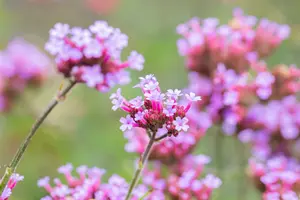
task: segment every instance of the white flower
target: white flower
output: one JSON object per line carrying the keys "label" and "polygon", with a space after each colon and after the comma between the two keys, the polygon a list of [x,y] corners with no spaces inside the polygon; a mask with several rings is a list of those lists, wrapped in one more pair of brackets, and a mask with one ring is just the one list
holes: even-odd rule
{"label": "white flower", "polygon": [[200,96],[196,96],[196,94],[192,92],[189,94],[187,94],[185,95],[188,100],[191,101],[200,101],[201,99],[201,97]]}
{"label": "white flower", "polygon": [[135,122],[130,115],[127,115],[125,119],[123,116],[120,120],[120,121],[122,124],[120,127],[120,128],[122,131],[131,130],[133,127],[133,125]]}
{"label": "white flower", "polygon": [[184,130],[182,131],[187,131],[189,127],[187,124],[188,120],[185,116],[184,118],[177,117],[176,118],[173,122],[174,126],[175,124],[175,129],[180,132],[180,131]]}

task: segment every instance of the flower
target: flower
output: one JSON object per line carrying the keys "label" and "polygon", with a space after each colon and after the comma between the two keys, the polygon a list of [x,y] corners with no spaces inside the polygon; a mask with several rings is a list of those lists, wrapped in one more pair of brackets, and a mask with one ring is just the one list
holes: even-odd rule
{"label": "flower", "polygon": [[219,188],[223,182],[219,178],[211,174],[207,174],[204,178],[198,178],[203,175],[203,170],[206,164],[210,163],[210,157],[203,155],[199,155],[195,156],[189,155],[182,158],[180,162],[176,163],[169,164],[168,167],[169,167],[166,176],[163,175],[163,165],[156,163],[154,164],[153,169],[145,169],[143,176],[143,183],[153,188],[162,190],[166,195],[170,195],[172,198],[205,200],[210,198],[213,190]]}
{"label": "flower", "polygon": [[[38,186],[45,188],[48,194],[49,195],[42,198],[43,200],[58,199],[69,199],[67,198],[75,199],[88,200],[92,198],[96,200],[117,199],[124,199],[127,193],[129,186],[125,179],[115,174],[109,178],[107,183],[105,183],[101,180],[106,170],[94,167],[90,168],[84,165],[78,167],[76,171],[79,173],[79,178],[72,175],[72,164],[67,164],[67,165],[60,167],[58,171],[63,172],[67,181],[68,182],[64,183],[59,179],[54,179],[55,186],[51,186],[49,183],[49,177],[42,178],[38,182]],[[141,198],[149,192],[149,190],[146,186],[141,184],[134,189],[133,193],[132,200]],[[164,195],[160,190],[155,190],[146,197],[147,200],[164,199]]]}
{"label": "flower", "polygon": [[10,41],[6,49],[0,52],[0,112],[9,111],[12,107],[14,103],[21,95],[26,88],[33,87],[40,87],[46,78],[49,72],[48,67],[50,67],[50,62],[47,56],[40,51],[33,45],[20,38],[15,38],[14,40]]}
{"label": "flower", "polygon": [[187,131],[189,127],[187,124],[188,120],[185,116],[184,118],[177,117],[176,118],[173,122],[173,125],[175,125],[175,128],[178,132],[183,131]]}
{"label": "flower", "polygon": [[18,182],[23,180],[24,178],[24,177],[18,174],[14,173],[13,173],[10,178],[2,193],[1,195],[0,193],[0,200],[8,200],[8,199],[11,195],[12,194],[12,190],[14,189]]}
{"label": "flower", "polygon": [[112,109],[115,110],[119,108],[123,110],[128,113],[126,118],[122,117],[120,121],[122,122],[121,131],[131,130],[133,126],[134,127],[139,127],[147,130],[153,133],[157,133],[161,128],[165,127],[167,130],[166,134],[170,136],[172,135],[177,136],[179,132],[184,131],[184,132],[188,131],[189,126],[187,125],[188,120],[185,116],[191,106],[191,102],[199,101],[201,98],[192,93],[186,96],[189,100],[188,105],[184,107],[178,103],[178,97],[182,95],[180,90],[177,89],[173,90],[168,90],[167,93],[162,93],[159,86],[159,83],[153,75],[148,75],[145,77],[141,77],[139,84],[134,87],[140,87],[144,95],[144,99],[139,96],[135,98],[128,101],[121,95],[121,91],[119,88],[116,93],[112,94],[110,98],[111,98],[113,105]]}
{"label": "flower", "polygon": [[104,92],[108,91],[117,84],[127,84],[130,80],[129,73],[125,69],[130,67],[132,69],[139,70],[139,71],[143,69],[144,57],[133,50],[126,61],[121,61],[121,55],[122,49],[126,47],[128,43],[128,36],[121,32],[118,28],[114,28],[110,26],[104,21],[97,21],[87,29],[76,27],[70,28],[69,25],[60,23],[56,24],[53,29],[50,30],[50,37],[48,42],[46,43],[45,48],[48,52],[56,57],[57,70],[67,78],[71,78],[78,82],[84,83],[90,87],[95,88],[99,91]]}

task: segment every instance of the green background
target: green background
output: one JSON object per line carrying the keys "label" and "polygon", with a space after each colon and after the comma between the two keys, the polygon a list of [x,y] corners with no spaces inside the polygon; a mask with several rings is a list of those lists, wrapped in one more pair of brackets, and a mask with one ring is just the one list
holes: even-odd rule
{"label": "green background", "polygon": [[[231,10],[238,6],[244,9],[246,13],[260,17],[266,17],[277,22],[290,24],[292,28],[292,35],[267,62],[271,64],[287,63],[288,64],[299,63],[300,27],[300,18],[298,14],[300,9],[300,0],[210,0],[120,0],[114,10],[105,14],[93,11],[88,8],[83,0],[37,0],[33,2],[29,0],[0,0],[0,44],[3,49],[11,38],[18,36],[22,37],[42,48],[47,39],[49,29],[57,22],[69,23],[73,26],[82,26],[86,27],[96,20],[108,20],[109,24],[120,29],[129,36],[129,46],[122,54],[126,56],[130,50],[135,49],[144,55],[146,60],[145,68],[142,72],[132,73],[132,84],[123,88],[125,96],[132,97],[140,93],[138,89],[132,89],[132,85],[136,83],[139,77],[149,73],[155,74],[160,82],[162,89],[173,88],[184,88],[187,83],[187,74],[183,65],[183,58],[178,55],[176,47],[177,36],[175,30],[177,24],[182,23],[194,16],[203,17],[217,17],[226,23],[231,15]],[[80,85],[73,90],[64,103],[60,104],[52,113],[33,140],[18,168],[18,173],[25,176],[24,182],[20,183],[13,192],[12,200],[24,200],[38,199],[46,194],[44,190],[37,187],[36,182],[38,178],[48,175],[52,177],[58,177],[56,170],[60,165],[70,162],[77,166],[83,164],[108,169],[105,178],[116,172],[129,180],[133,173],[133,162],[137,155],[124,152],[124,146],[126,142],[119,128],[119,119],[124,113],[112,111],[108,94],[99,93],[95,90]],[[215,199],[230,200],[251,200],[260,199],[259,195],[252,185],[250,180],[244,177],[244,168],[247,162],[248,151],[231,137],[221,137],[221,144],[218,151],[215,147],[215,137],[218,127],[211,128],[205,138],[199,144],[195,153],[203,153],[212,156],[214,160],[207,170],[214,171],[216,152],[222,152],[218,157],[217,161],[222,167],[221,175],[224,183],[221,189],[215,191]],[[11,113],[0,116],[0,170],[1,174],[30,128],[36,116],[42,111],[54,94],[63,80],[61,76],[57,75],[53,67],[51,75],[47,82],[41,89],[33,91],[27,90],[24,96],[17,103]]]}

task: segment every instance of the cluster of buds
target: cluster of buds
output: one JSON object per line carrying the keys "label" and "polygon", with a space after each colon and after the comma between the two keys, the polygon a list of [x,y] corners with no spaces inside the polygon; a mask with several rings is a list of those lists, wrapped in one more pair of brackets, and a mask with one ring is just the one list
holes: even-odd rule
{"label": "cluster of buds", "polygon": [[[89,169],[87,166],[79,166],[76,170],[78,177],[72,176],[73,167],[70,163],[66,165],[62,166],[58,169],[58,172],[64,175],[67,183],[63,183],[60,179],[56,178],[54,180],[55,186],[50,186],[50,177],[44,177],[38,181],[38,186],[45,188],[48,194],[49,195],[44,197],[40,200],[63,200],[67,199],[82,200],[88,200],[92,199],[99,200],[114,200],[125,199],[125,197],[129,187],[129,185],[126,180],[118,175],[112,175],[109,179],[107,183],[103,183],[101,179],[106,170],[94,167]],[[159,199],[164,200],[164,194],[157,190],[150,191],[145,185],[141,184],[136,187],[133,192],[132,200],[136,200],[140,199],[144,197],[145,200],[152,200]]]}
{"label": "cluster of buds", "polygon": [[204,166],[210,162],[210,158],[208,156],[202,155],[193,156],[193,155],[186,156],[177,163],[168,166],[168,170],[167,174],[163,174],[163,170],[164,164],[157,162],[154,163],[153,169],[145,169],[143,176],[143,183],[155,189],[163,191],[165,195],[170,197],[170,199],[189,200],[189,199],[206,200],[211,199],[212,194],[213,190],[220,187],[222,183],[220,179],[211,174],[207,174],[204,178],[200,178],[200,176],[203,176],[203,172]]}
{"label": "cluster of buds", "polygon": [[144,59],[143,56],[134,51],[131,52],[126,61],[121,61],[121,53],[123,48],[127,46],[128,42],[128,36],[121,32],[120,29],[111,27],[104,21],[97,21],[87,29],[76,27],[70,28],[70,25],[58,23],[50,31],[50,38],[45,47],[47,51],[56,57],[55,61],[56,61],[58,71],[68,78],[72,77],[75,81],[83,83],[90,87],[95,88],[99,91],[103,92],[107,91],[117,84],[126,84],[130,82],[129,72],[124,69],[129,68],[136,70],[143,70]]}
{"label": "cluster of buds", "polygon": [[300,167],[299,162],[294,159],[278,155],[280,156],[275,156],[264,162],[260,161],[255,158],[249,159],[249,169],[248,171],[250,176],[254,179],[255,183],[259,189],[263,192],[263,200],[298,200],[300,195]]}
{"label": "cluster of buds", "polygon": [[18,182],[23,180],[24,178],[24,177],[18,174],[14,173],[15,174],[12,174],[7,185],[6,186],[3,191],[1,195],[0,193],[0,200],[8,200],[10,196],[12,193],[12,191],[15,187]]}
{"label": "cluster of buds", "polygon": [[47,57],[34,46],[20,38],[18,38],[11,41],[8,45],[6,49],[0,52],[0,112],[9,111],[12,106],[14,101],[18,98],[25,88],[30,86],[37,87],[41,85],[46,77],[48,72],[47,68],[50,66],[50,62]]}
{"label": "cluster of buds", "polygon": [[203,75],[209,77],[213,74],[216,69],[218,63],[224,63],[227,67],[240,73],[246,70],[249,64],[269,55],[289,36],[290,30],[289,26],[277,24],[266,19],[262,19],[258,22],[257,17],[245,15],[241,9],[235,9],[233,12],[233,18],[226,24],[218,26],[219,24],[219,20],[215,18],[210,18],[201,20],[196,18],[192,19],[185,24],[180,24],[177,28],[177,33],[181,35],[184,38],[179,39],[177,44],[180,55],[185,56],[186,60],[186,65],[189,70],[198,72]]}

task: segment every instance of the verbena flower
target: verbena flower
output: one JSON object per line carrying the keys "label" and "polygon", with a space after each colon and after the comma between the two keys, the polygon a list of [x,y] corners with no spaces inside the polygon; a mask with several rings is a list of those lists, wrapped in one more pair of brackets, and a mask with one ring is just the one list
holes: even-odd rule
{"label": "verbena flower", "polygon": [[103,92],[107,91],[117,84],[127,84],[130,80],[129,72],[124,69],[129,68],[139,71],[143,69],[144,57],[133,50],[125,61],[120,60],[122,51],[128,44],[128,36],[121,32],[120,29],[111,27],[104,21],[97,21],[87,29],[76,27],[71,28],[68,24],[57,23],[50,31],[50,37],[45,47],[47,51],[56,57],[55,61],[56,61],[58,71],[66,77],[72,77],[78,82],[84,83],[90,87],[95,88],[99,91]]}
{"label": "verbena flower", "polygon": [[220,187],[222,183],[220,179],[211,174],[208,174],[202,178],[199,176],[203,176],[203,172],[204,166],[210,162],[210,157],[203,155],[199,155],[195,156],[189,155],[182,158],[181,161],[175,164],[166,166],[168,167],[167,174],[162,174],[165,166],[160,164],[159,162],[154,163],[153,170],[147,169],[145,170],[143,176],[143,182],[147,185],[156,189],[164,191],[165,194],[173,199],[180,199],[187,200],[189,199],[206,200],[210,199],[212,194],[213,190]]}
{"label": "verbena flower", "polygon": [[280,156],[275,156],[271,158],[266,161],[260,161],[254,158],[250,159],[249,164],[249,172],[250,176],[254,179],[257,185],[263,192],[263,200],[282,200],[297,200],[300,193],[299,189],[300,179],[300,166],[298,162],[294,159],[278,155]]}
{"label": "verbena flower", "polygon": [[290,29],[288,25],[281,25],[265,19],[258,20],[257,17],[245,15],[241,9],[235,9],[233,13],[233,17],[228,24],[219,25],[219,20],[215,18],[199,19],[195,17],[188,21],[187,23],[178,25],[177,32],[183,37],[177,41],[178,50],[180,55],[186,57],[186,65],[189,70],[196,71],[206,76],[212,75],[217,66],[218,63],[223,63],[229,68],[234,69],[238,72],[242,72],[246,70],[251,63],[271,54],[289,35]]}
{"label": "verbena flower", "polygon": [[37,87],[41,85],[47,76],[49,71],[48,68],[50,66],[50,62],[48,58],[33,45],[20,38],[16,38],[9,43],[6,49],[0,52],[0,112],[6,111],[10,110],[12,106],[14,101],[21,95],[25,88],[32,86],[33,87]]}
{"label": "verbena flower", "polygon": [[178,90],[169,90],[165,93],[162,93],[159,86],[159,83],[153,75],[148,75],[145,77],[140,78],[140,83],[135,86],[142,90],[144,97],[139,96],[130,100],[126,100],[121,93],[121,89],[118,89],[116,93],[112,94],[110,98],[111,98],[113,105],[112,110],[122,109],[129,114],[125,117],[123,117],[119,120],[122,124],[120,128],[123,131],[131,130],[134,127],[139,127],[151,132],[159,134],[165,134],[177,136],[181,132],[185,132],[189,129],[188,121],[186,114],[189,110],[193,102],[199,101],[201,98],[192,93],[186,95],[188,103],[185,105],[180,105],[178,101],[179,97],[183,94]]}
{"label": "verbena flower", "polygon": [[18,174],[14,173],[15,174],[12,174],[8,183],[4,189],[2,193],[1,195],[0,193],[0,200],[8,200],[12,193],[12,191],[15,187],[18,182],[23,180],[24,178],[24,177]]}
{"label": "verbena flower", "polygon": [[[69,164],[62,166],[57,171],[65,176],[66,181],[64,182],[57,178],[54,179],[54,185],[50,185],[50,178],[48,177],[41,178],[38,182],[38,186],[46,189],[48,195],[40,199],[43,200],[63,200],[67,199],[82,200],[88,200],[93,199],[97,200],[118,199],[125,199],[129,186],[125,179],[117,175],[113,175],[109,178],[107,183],[105,183],[101,180],[105,170],[94,167],[89,169],[86,165],[80,166],[76,169],[78,176],[76,177],[72,175],[73,167],[71,164]],[[133,197],[132,195],[131,200],[137,200],[145,196],[144,200],[149,200],[164,199],[164,195],[161,191],[157,190],[150,191],[145,185],[141,184],[136,187],[133,192]]]}

